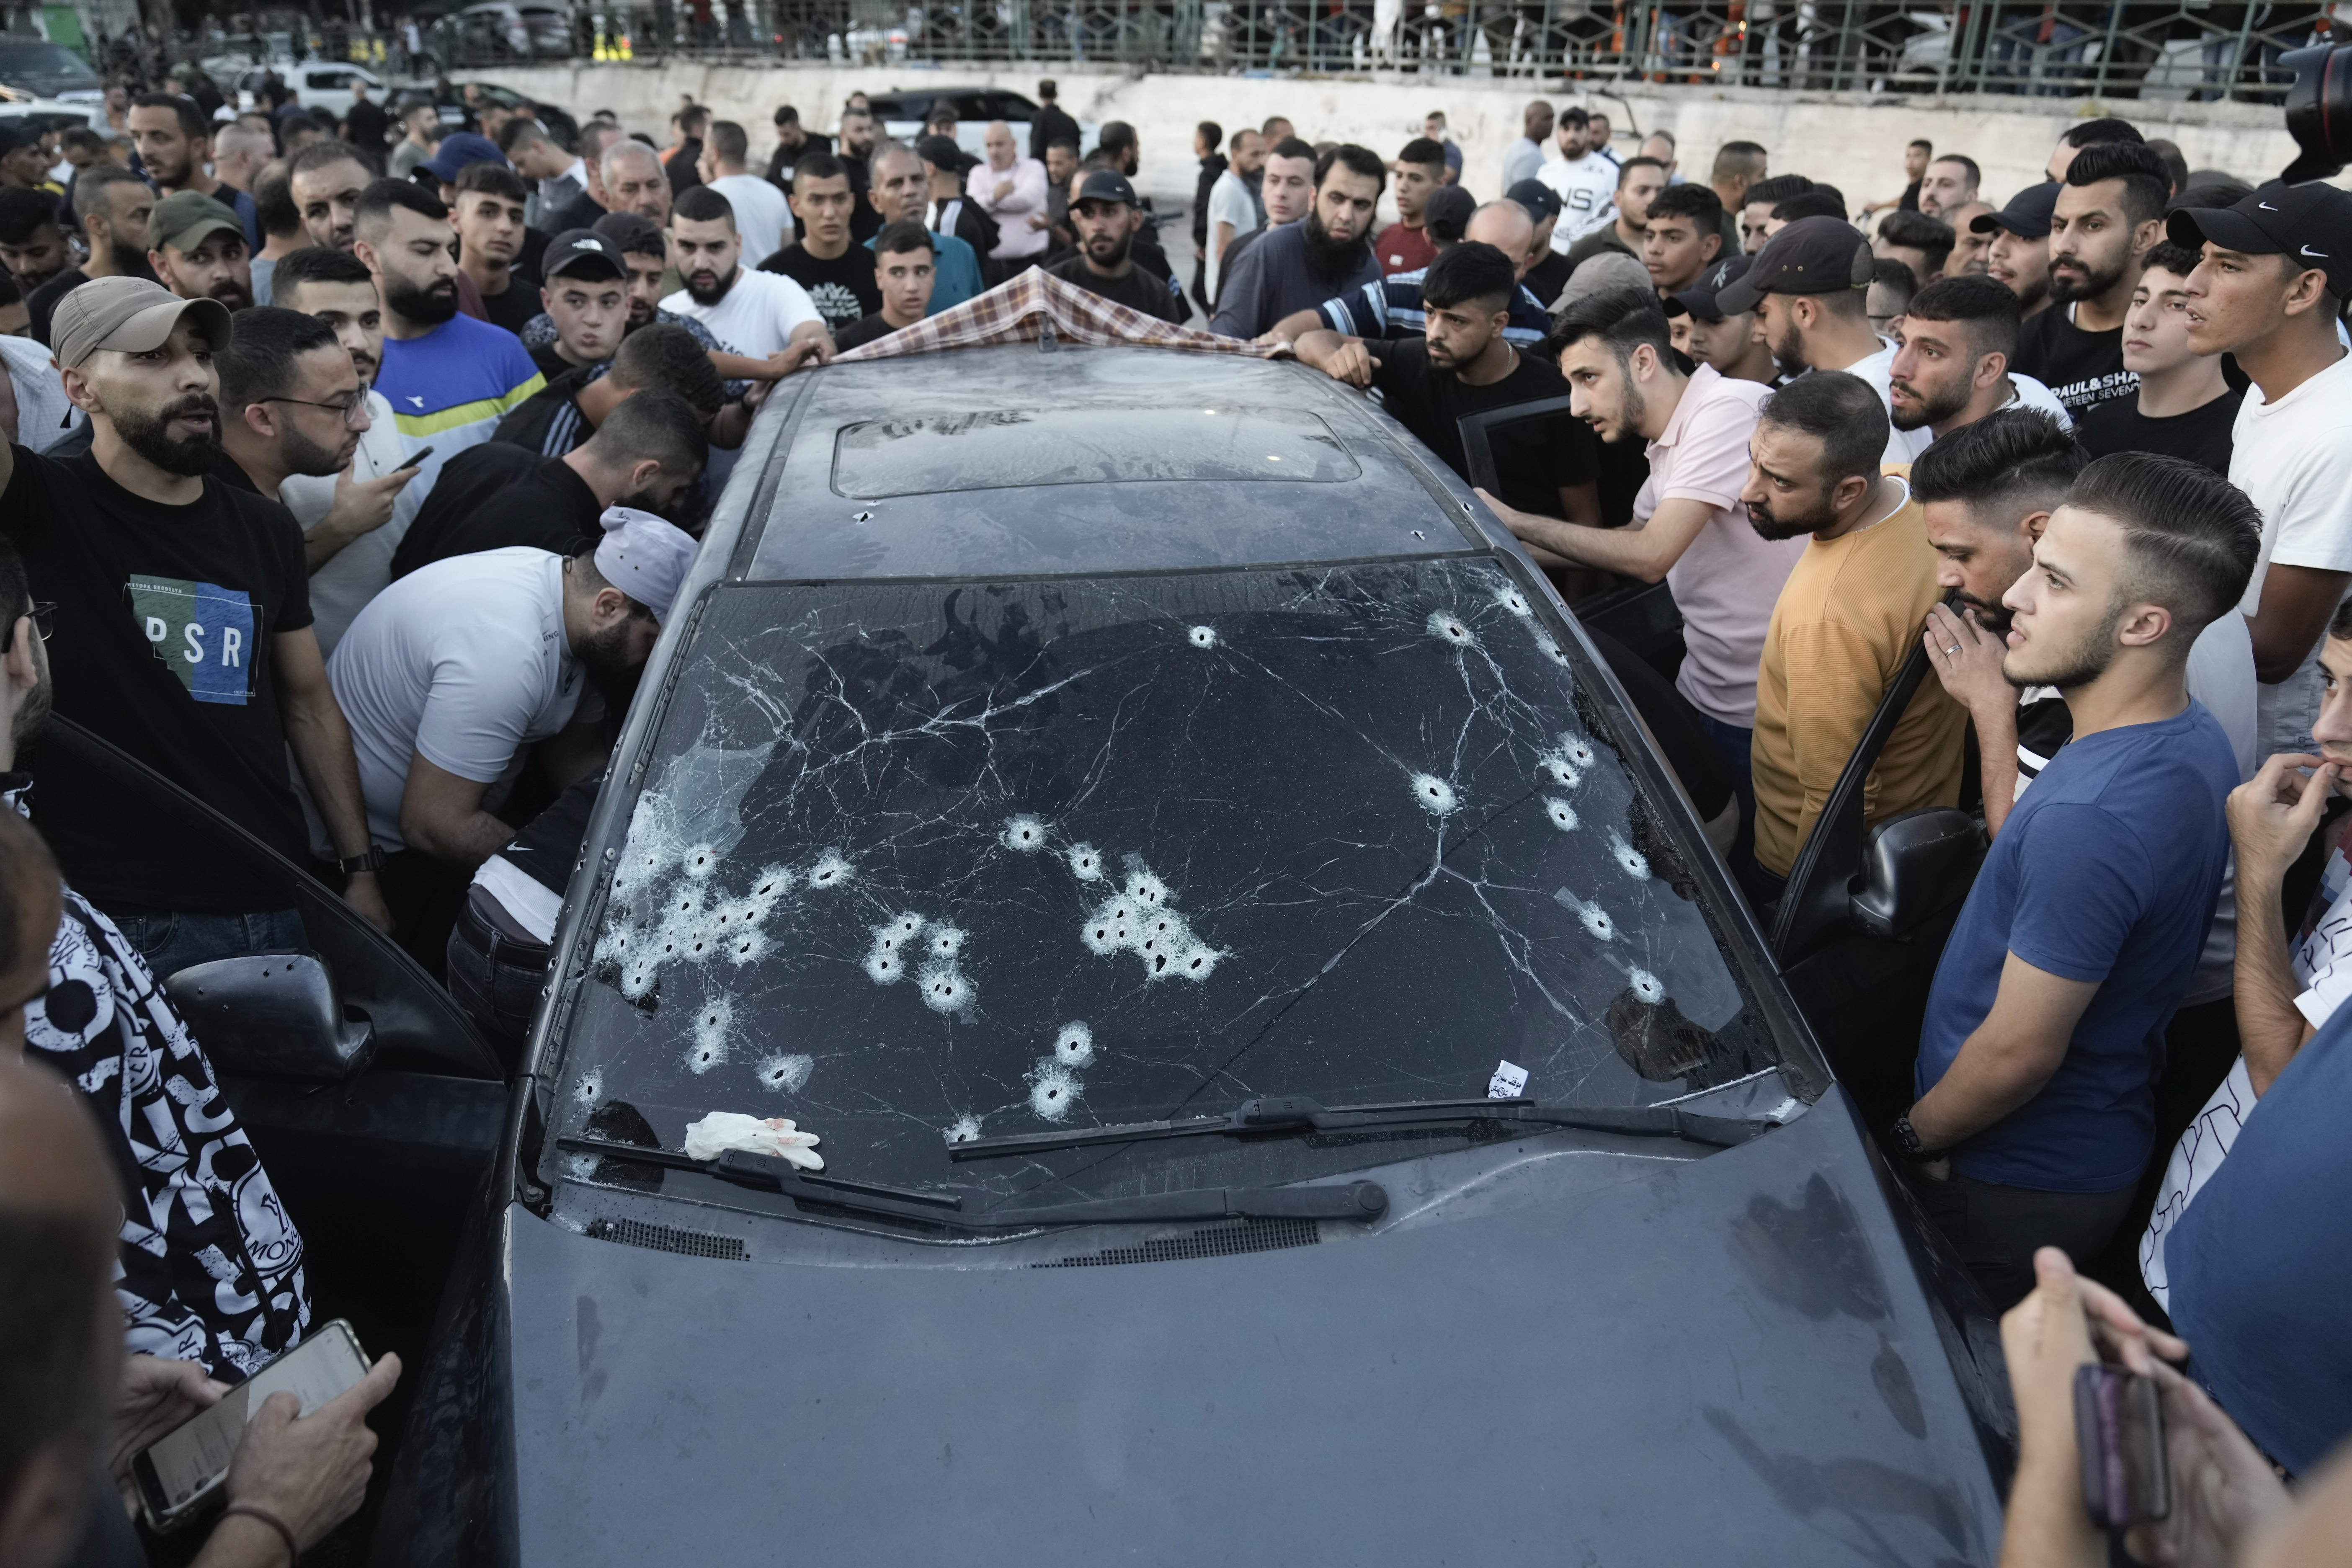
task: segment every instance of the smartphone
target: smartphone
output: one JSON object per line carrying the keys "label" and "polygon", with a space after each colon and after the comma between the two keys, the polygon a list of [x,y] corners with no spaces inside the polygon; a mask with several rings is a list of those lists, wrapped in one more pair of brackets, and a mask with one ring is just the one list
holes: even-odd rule
{"label": "smartphone", "polygon": [[403,459],[397,468],[403,469],[420,468],[430,458],[436,450],[434,447],[429,446]]}
{"label": "smartphone", "polygon": [[2172,1506],[2168,1446],[2159,1393],[2153,1380],[2107,1364],[2078,1367],[2074,1387],[2075,1417],[2084,1502],[2093,1521],[2112,1532],[2167,1518]]}
{"label": "smartphone", "polygon": [[371,1365],[347,1321],[334,1320],[315,1331],[299,1345],[271,1361],[211,1406],[168,1433],[134,1457],[131,1467],[142,1517],[152,1531],[169,1533],[205,1512],[220,1493],[250,1412],[277,1392],[293,1392],[300,1401],[300,1414],[308,1415],[362,1380]]}

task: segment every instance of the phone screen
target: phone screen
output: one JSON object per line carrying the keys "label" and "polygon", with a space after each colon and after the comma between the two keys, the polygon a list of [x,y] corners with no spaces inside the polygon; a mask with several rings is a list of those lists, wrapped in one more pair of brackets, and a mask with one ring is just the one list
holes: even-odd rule
{"label": "phone screen", "polygon": [[300,1413],[307,1416],[363,1378],[369,1364],[348,1324],[338,1319],[229,1392],[219,1402],[152,1443],[140,1457],[141,1483],[155,1515],[173,1513],[202,1495],[226,1473],[250,1412],[276,1392],[292,1392],[300,1401]]}

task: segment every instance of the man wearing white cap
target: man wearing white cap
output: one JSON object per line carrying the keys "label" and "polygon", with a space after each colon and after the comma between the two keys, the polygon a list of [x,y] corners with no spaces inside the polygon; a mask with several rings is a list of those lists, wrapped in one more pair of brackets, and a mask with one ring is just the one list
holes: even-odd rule
{"label": "man wearing white cap", "polygon": [[329,665],[330,679],[352,726],[372,838],[390,851],[383,877],[403,945],[436,974],[442,971],[446,939],[471,872],[513,837],[513,826],[494,815],[520,768],[525,747],[535,745],[551,780],[561,789],[601,765],[607,750],[603,690],[619,689],[646,661],[696,552],[695,540],[659,517],[617,505],[604,513],[602,541],[572,557],[520,546],[439,560],[395,581],[357,616]]}

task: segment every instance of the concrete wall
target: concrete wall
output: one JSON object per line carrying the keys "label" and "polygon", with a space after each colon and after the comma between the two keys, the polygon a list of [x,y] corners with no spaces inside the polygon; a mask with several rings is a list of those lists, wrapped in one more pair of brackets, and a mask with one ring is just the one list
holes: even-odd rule
{"label": "concrete wall", "polygon": [[[1756,89],[1674,88],[1629,83],[1620,94],[1543,92],[1556,105],[1573,101],[1608,111],[1621,156],[1644,133],[1664,128],[1678,137],[1685,174],[1703,178],[1715,147],[1729,139],[1758,141],[1769,148],[1772,172],[1804,174],[1837,185],[1854,205],[1899,194],[1903,144],[1916,136],[1974,157],[1985,170],[1984,195],[1996,203],[2040,177],[2051,145],[2073,121],[2113,111],[2179,143],[2191,167],[2221,167],[2252,181],[2273,176],[2295,153],[2277,110],[2252,105],[2115,102],[1974,95],[1946,100],[1837,97]],[[1193,189],[1192,126],[1204,118],[1233,127],[1286,114],[1307,139],[1356,141],[1389,155],[1417,133],[1427,110],[1443,109],[1465,155],[1465,184],[1483,198],[1498,194],[1500,161],[1533,91],[1528,85],[1465,79],[1317,79],[1073,72],[1047,66],[1057,76],[1063,106],[1084,121],[1128,121],[1138,128],[1142,148],[1141,186],[1159,196],[1189,198]],[[481,74],[581,116],[611,108],[629,128],[667,142],[667,120],[684,93],[745,125],[761,159],[773,144],[768,130],[775,106],[793,102],[809,124],[829,128],[850,90],[993,84],[1032,93],[1038,70],[719,67],[677,62],[660,67],[624,65],[519,69]]]}

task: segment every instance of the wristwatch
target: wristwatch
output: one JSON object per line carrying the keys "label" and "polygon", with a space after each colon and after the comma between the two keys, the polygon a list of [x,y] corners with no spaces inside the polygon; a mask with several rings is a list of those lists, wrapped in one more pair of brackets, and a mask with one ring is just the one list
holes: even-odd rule
{"label": "wristwatch", "polygon": [[1889,1127],[1887,1136],[1896,1153],[1907,1163],[1924,1164],[1942,1157],[1941,1152],[1926,1149],[1906,1113],[1896,1118]]}
{"label": "wristwatch", "polygon": [[386,855],[381,847],[372,845],[365,852],[357,856],[338,859],[337,864],[339,871],[347,877],[365,872],[379,872],[385,864]]}

